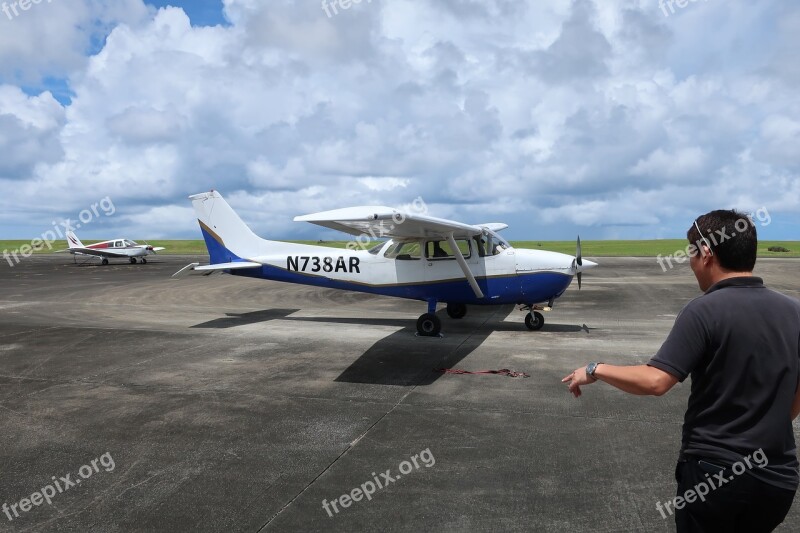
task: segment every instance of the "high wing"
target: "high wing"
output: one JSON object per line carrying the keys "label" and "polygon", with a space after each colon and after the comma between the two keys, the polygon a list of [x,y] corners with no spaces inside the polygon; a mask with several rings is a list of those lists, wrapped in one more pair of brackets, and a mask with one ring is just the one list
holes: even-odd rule
{"label": "high wing", "polygon": [[467,281],[478,298],[485,298],[457,245],[454,239],[468,239],[480,234],[485,230],[504,229],[505,224],[493,223],[483,226],[469,225],[458,222],[424,215],[407,213],[385,206],[361,206],[328,211],[296,217],[293,220],[308,222],[354,235],[368,234],[374,237],[388,237],[394,239],[413,239],[418,238],[447,239],[455,257]]}
{"label": "high wing", "polygon": [[486,228],[493,231],[498,232],[504,229],[508,228],[508,225],[504,223],[482,223],[484,224],[479,224],[480,227],[485,228]]}
{"label": "high wing", "polygon": [[468,238],[482,233],[484,227],[423,215],[406,213],[400,210],[384,206],[359,206],[322,212],[295,217],[295,221],[308,222],[356,236],[366,234],[378,237],[385,237],[397,239],[430,238],[446,239],[450,234],[455,238]]}

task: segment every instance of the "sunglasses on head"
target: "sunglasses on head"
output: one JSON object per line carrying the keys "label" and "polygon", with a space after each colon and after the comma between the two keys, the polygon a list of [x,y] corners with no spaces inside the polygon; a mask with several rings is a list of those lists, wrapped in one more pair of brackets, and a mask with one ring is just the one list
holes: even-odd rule
{"label": "sunglasses on head", "polygon": [[707,248],[708,248],[709,254],[713,256],[714,254],[711,248],[711,246],[708,240],[703,234],[698,225],[697,220],[695,220],[694,223],[695,227],[700,235],[700,237]]}

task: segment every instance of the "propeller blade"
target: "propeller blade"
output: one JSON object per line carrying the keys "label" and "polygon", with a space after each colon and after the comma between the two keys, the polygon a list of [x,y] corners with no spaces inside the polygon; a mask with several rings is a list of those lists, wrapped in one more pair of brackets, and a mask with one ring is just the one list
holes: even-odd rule
{"label": "propeller blade", "polygon": [[578,285],[579,290],[581,289],[582,277],[581,267],[583,263],[582,260],[582,253],[580,236],[577,237],[576,252],[576,256],[574,262],[574,267],[576,270],[576,274]]}

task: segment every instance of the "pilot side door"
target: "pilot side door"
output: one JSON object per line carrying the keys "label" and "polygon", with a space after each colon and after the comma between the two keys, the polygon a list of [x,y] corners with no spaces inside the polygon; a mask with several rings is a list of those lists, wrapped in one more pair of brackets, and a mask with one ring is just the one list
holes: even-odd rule
{"label": "pilot side door", "polygon": [[[485,278],[478,280],[482,289],[489,300],[505,300],[519,293],[521,289],[516,273],[516,259],[514,249],[504,240],[497,235],[492,233],[473,237],[473,244],[479,255]],[[484,285],[488,288],[483,289]]]}
{"label": "pilot side door", "polygon": [[[448,298],[453,301],[457,301],[474,297],[474,295],[450,245],[446,239],[429,239],[424,242],[423,258],[425,267],[425,280],[429,283],[440,283]],[[467,264],[486,296],[485,273],[484,264],[474,243],[469,239],[455,239],[456,244],[464,257]]]}

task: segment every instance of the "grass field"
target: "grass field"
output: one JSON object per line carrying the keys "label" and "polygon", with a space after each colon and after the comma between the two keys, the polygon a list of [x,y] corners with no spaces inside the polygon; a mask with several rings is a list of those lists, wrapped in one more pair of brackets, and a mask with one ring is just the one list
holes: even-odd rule
{"label": "grass field", "polygon": [[[686,241],[682,239],[664,239],[660,240],[590,240],[582,241],[582,254],[587,257],[643,256],[652,257],[659,255],[666,256],[686,248]],[[152,245],[167,248],[160,254],[173,255],[205,255],[207,251],[202,240],[159,240],[157,241],[147,241]],[[800,257],[800,241],[761,241],[759,245],[758,257]],[[510,241],[514,247],[555,251],[575,255],[575,241]],[[25,245],[30,246],[31,242],[22,240],[0,240],[0,251],[17,252]],[[299,243],[321,245],[344,249],[349,241],[290,241]],[[34,253],[46,253],[67,248],[66,241],[53,241],[51,250],[46,246]],[[791,252],[769,252],[768,247],[782,246]],[[89,244],[97,241],[85,241]]]}

